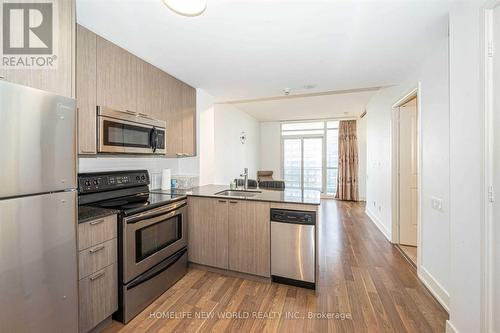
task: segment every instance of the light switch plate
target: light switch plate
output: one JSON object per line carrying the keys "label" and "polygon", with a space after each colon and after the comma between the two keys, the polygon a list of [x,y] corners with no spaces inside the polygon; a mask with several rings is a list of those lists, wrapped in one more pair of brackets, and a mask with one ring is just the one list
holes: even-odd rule
{"label": "light switch plate", "polygon": [[431,197],[432,208],[439,211],[443,212],[443,200],[439,198],[435,197]]}

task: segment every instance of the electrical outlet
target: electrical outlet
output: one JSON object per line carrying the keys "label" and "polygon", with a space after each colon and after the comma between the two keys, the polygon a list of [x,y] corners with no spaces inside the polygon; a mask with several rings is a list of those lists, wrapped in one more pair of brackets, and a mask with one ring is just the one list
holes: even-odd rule
{"label": "electrical outlet", "polygon": [[443,211],[443,200],[439,198],[435,197],[431,197],[431,200],[432,208],[438,211],[444,212]]}

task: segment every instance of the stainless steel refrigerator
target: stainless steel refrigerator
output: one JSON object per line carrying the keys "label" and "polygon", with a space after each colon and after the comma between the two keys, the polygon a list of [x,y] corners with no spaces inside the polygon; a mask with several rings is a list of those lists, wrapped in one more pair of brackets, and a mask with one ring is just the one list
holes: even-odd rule
{"label": "stainless steel refrigerator", "polygon": [[77,277],[76,235],[77,204],[76,199],[76,113],[74,100],[39,90],[6,82],[0,80],[0,332],[78,332],[78,300]]}

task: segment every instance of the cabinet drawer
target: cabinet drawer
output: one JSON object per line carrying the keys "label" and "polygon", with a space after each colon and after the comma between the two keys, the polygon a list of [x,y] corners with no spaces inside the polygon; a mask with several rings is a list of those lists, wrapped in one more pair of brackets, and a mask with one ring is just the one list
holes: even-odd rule
{"label": "cabinet drawer", "polygon": [[79,332],[83,333],[87,332],[116,311],[118,307],[117,292],[117,265],[113,264],[79,281],[79,289],[80,293],[79,300]]}
{"label": "cabinet drawer", "polygon": [[100,244],[91,247],[86,249],[79,252],[79,280],[95,272],[116,262],[117,260],[117,239],[115,238]]}
{"label": "cabinet drawer", "polygon": [[99,244],[109,240],[117,237],[117,219],[116,215],[113,215],[79,224],[78,227],[78,250],[80,251]]}

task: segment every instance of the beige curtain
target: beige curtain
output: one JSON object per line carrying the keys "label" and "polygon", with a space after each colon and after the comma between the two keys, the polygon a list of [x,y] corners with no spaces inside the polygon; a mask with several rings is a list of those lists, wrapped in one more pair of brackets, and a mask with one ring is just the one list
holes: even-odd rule
{"label": "beige curtain", "polygon": [[358,150],[356,124],[356,120],[352,120],[348,121],[340,121],[339,126],[338,149],[339,158],[338,163],[338,168],[337,187],[336,198],[340,200],[358,201]]}

